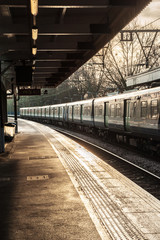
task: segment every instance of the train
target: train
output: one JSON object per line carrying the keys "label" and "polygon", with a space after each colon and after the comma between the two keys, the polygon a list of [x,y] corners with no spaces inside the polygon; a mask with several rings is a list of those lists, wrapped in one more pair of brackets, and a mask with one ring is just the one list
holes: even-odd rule
{"label": "train", "polygon": [[62,125],[69,128],[74,128],[91,133],[96,134],[105,139],[114,139],[119,142],[123,142],[127,144],[133,145],[139,148],[154,153],[158,153],[160,156],[160,87],[156,87],[148,89],[133,91],[115,95],[96,98],[67,103],[44,106],[20,108],[20,117],[31,120],[50,123],[58,125]]}

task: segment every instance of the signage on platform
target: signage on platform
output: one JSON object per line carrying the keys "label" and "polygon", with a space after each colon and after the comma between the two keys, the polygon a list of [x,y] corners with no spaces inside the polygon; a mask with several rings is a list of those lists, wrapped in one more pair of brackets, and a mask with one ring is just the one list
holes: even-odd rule
{"label": "signage on platform", "polygon": [[22,96],[31,95],[41,95],[41,90],[39,89],[19,89],[18,93],[20,96],[24,95]]}

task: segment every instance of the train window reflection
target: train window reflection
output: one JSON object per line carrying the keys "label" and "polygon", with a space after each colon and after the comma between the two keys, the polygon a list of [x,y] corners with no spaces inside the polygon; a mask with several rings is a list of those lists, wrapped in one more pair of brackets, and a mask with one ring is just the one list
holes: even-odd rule
{"label": "train window reflection", "polygon": [[141,116],[142,118],[146,118],[147,114],[147,102],[146,101],[142,101],[141,104]]}
{"label": "train window reflection", "polygon": [[133,117],[136,117],[136,113],[137,103],[135,101],[133,104]]}
{"label": "train window reflection", "polygon": [[96,106],[95,109],[95,115],[96,117],[104,115],[103,114],[103,106],[101,104],[100,106]]}
{"label": "train window reflection", "polygon": [[119,117],[121,116],[121,104],[116,104],[116,116]]}
{"label": "train window reflection", "polygon": [[111,104],[110,109],[110,116],[113,117],[114,117],[115,108],[114,104]]}
{"label": "train window reflection", "polygon": [[80,114],[80,106],[75,106],[74,109],[74,116],[79,116]]}
{"label": "train window reflection", "polygon": [[91,107],[84,107],[84,115],[86,116],[90,116],[91,114]]}
{"label": "train window reflection", "polygon": [[153,100],[152,102],[151,100],[151,117],[152,119],[156,119],[158,115],[158,101],[157,100]]}

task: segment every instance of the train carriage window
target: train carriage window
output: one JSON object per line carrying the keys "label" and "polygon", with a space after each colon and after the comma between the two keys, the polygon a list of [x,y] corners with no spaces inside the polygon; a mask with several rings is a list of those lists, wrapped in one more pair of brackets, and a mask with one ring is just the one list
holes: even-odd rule
{"label": "train carriage window", "polygon": [[71,120],[72,116],[72,106],[69,106],[69,117]]}
{"label": "train carriage window", "polygon": [[158,101],[156,100],[152,100],[151,103],[151,117],[152,119],[156,119],[158,115]]}
{"label": "train carriage window", "polygon": [[59,114],[62,118],[63,114],[63,108],[61,106],[59,109]]}
{"label": "train carriage window", "polygon": [[99,116],[98,115],[98,106],[95,106],[95,117]]}
{"label": "train carriage window", "polygon": [[74,115],[77,116],[78,114],[78,106],[74,106]]}
{"label": "train carriage window", "polygon": [[85,115],[88,116],[88,107],[85,107]]}
{"label": "train carriage window", "polygon": [[103,114],[103,108],[102,104],[99,108],[99,116],[102,116]]}
{"label": "train carriage window", "polygon": [[42,109],[42,116],[44,117],[46,115],[46,111],[45,110],[47,109],[43,108]]}
{"label": "train carriage window", "polygon": [[96,117],[104,115],[103,114],[103,106],[101,105],[99,105],[95,107],[95,115]]}
{"label": "train carriage window", "polygon": [[51,107],[51,111],[50,115],[53,116],[54,114],[54,109],[55,108]]}
{"label": "train carriage window", "polygon": [[142,101],[141,104],[141,116],[142,118],[146,118],[147,116],[147,102],[146,101]]}
{"label": "train carriage window", "polygon": [[88,107],[87,110],[87,115],[90,116],[91,114],[91,107]]}
{"label": "train carriage window", "polygon": [[50,107],[46,108],[46,116],[50,115],[49,114],[49,108]]}
{"label": "train carriage window", "polygon": [[113,104],[111,104],[110,109],[110,116],[113,117],[114,117],[115,111],[115,105]]}
{"label": "train carriage window", "polygon": [[116,116],[119,117],[121,116],[121,104],[116,104]]}
{"label": "train carriage window", "polygon": [[55,108],[52,108],[52,117],[55,117]]}
{"label": "train carriage window", "polygon": [[38,112],[39,114],[37,115],[41,116],[41,109],[39,109]]}
{"label": "train carriage window", "polygon": [[58,108],[56,106],[55,111],[55,117],[58,117]]}
{"label": "train carriage window", "polygon": [[135,101],[133,104],[133,117],[136,117],[137,107],[137,103]]}
{"label": "train carriage window", "polygon": [[80,116],[80,106],[74,106],[74,116]]}
{"label": "train carriage window", "polygon": [[88,106],[84,107],[84,115],[87,116],[91,115],[91,107],[86,107]]}

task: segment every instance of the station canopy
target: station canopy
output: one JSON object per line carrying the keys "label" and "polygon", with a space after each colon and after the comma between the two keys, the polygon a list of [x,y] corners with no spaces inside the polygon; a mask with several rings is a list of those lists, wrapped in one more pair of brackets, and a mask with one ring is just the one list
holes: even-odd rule
{"label": "station canopy", "polygon": [[93,56],[108,42],[151,1],[149,0],[38,0],[0,0],[0,49],[1,75],[3,72],[3,78],[6,82],[10,82],[16,79],[17,86],[25,87],[29,86],[34,87],[55,87],[61,83]]}

